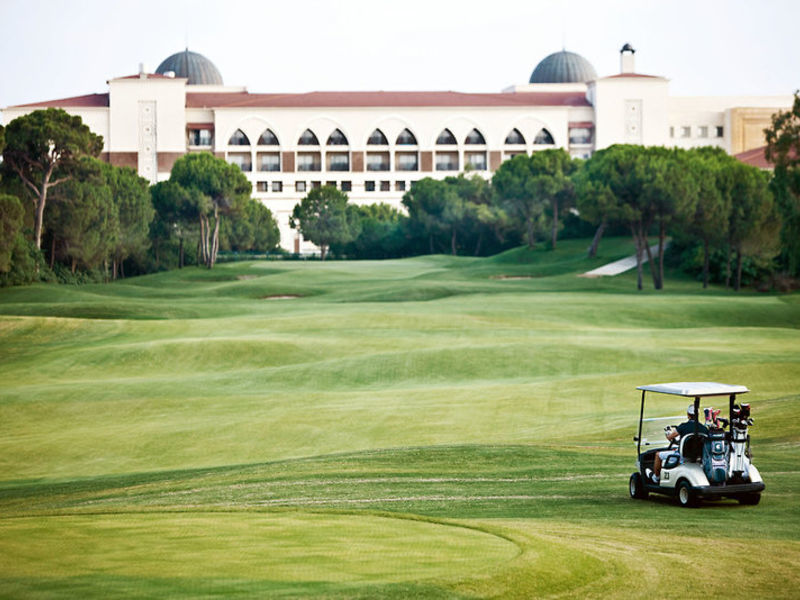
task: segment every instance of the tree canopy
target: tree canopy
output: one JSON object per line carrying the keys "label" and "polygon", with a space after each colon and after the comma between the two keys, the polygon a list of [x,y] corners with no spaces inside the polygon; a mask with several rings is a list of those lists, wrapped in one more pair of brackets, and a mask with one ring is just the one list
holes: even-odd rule
{"label": "tree canopy", "polygon": [[348,205],[347,195],[332,186],[323,186],[312,190],[294,207],[290,222],[291,227],[298,230],[307,239],[320,247],[321,259],[325,260],[329,247],[333,244],[344,244],[355,238],[358,233],[359,220],[357,210],[353,207]]}
{"label": "tree canopy", "polygon": [[208,268],[212,268],[216,262],[219,249],[219,233],[222,216],[235,214],[242,211],[252,191],[252,186],[242,171],[238,167],[208,153],[204,152],[188,154],[175,161],[169,180],[179,185],[189,192],[188,199],[198,216],[200,228],[200,255],[203,262]]}
{"label": "tree canopy", "polygon": [[800,276],[800,92],[796,92],[791,110],[787,111],[780,111],[773,116],[771,126],[765,130],[767,144],[765,153],[767,158],[774,166],[774,175],[771,185],[784,222],[781,232],[782,249],[781,254],[782,265],[791,276]]}
{"label": "tree canopy", "polygon": [[49,189],[71,179],[83,156],[97,157],[103,148],[103,138],[93,133],[82,121],[80,117],[71,115],[60,109],[50,108],[36,111],[15,119],[8,124],[5,131],[5,146],[3,150],[4,168],[18,177],[24,185],[34,204],[34,243],[41,249],[42,224]]}

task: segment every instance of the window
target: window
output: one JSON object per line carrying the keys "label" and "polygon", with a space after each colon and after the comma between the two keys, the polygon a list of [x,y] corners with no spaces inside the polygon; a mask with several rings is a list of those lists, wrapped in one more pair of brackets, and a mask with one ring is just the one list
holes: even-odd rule
{"label": "window", "polygon": [[480,145],[485,145],[486,143],[484,136],[476,129],[473,129],[467,136],[465,140],[465,144]]}
{"label": "window", "polygon": [[327,141],[327,145],[348,145],[349,143],[347,139],[342,132],[337,128],[329,137]]}
{"label": "window", "polygon": [[669,132],[670,138],[674,138],[675,136],[675,130],[674,126],[670,126],[669,128]]}
{"label": "window", "polygon": [[365,191],[368,192],[374,192],[375,190],[375,181],[365,181]]}
{"label": "window", "polygon": [[367,141],[367,145],[388,145],[388,140],[380,129],[375,129],[369,137]]}
{"label": "window", "polygon": [[387,192],[391,190],[391,182],[389,181],[381,181],[380,184],[380,191],[384,192],[385,191]]}
{"label": "window", "polygon": [[250,153],[229,153],[227,156],[227,161],[231,164],[237,165],[243,172],[248,172],[252,171],[251,157]]}
{"label": "window", "polygon": [[688,126],[682,126],[681,129],[681,137],[684,138],[689,138],[691,134],[691,128]]}
{"label": "window", "polygon": [[525,152],[506,152],[505,155],[505,160],[511,159],[519,155],[525,155]]}
{"label": "window", "polygon": [[331,187],[336,188],[336,182],[334,181],[326,181],[325,185],[328,187]]}
{"label": "window", "polygon": [[389,156],[389,152],[367,152],[366,157],[366,167],[367,171],[390,171]]}
{"label": "window", "polygon": [[259,171],[280,171],[280,154],[276,152],[272,153],[259,153],[258,156]]}
{"label": "window", "polygon": [[716,137],[720,138],[723,137],[724,133],[724,129],[723,126],[716,126]]}
{"label": "window", "polygon": [[452,133],[449,129],[444,129],[439,135],[436,141],[436,145],[456,145],[457,141]]}
{"label": "window", "polygon": [[326,155],[326,165],[328,171],[349,171],[349,152],[328,152]]}
{"label": "window", "polygon": [[459,163],[458,152],[436,152],[435,162],[436,161],[435,167],[436,171],[457,171],[459,167]]}
{"label": "window", "polygon": [[310,129],[306,129],[301,135],[298,141],[298,145],[319,145],[318,139],[315,135]]}
{"label": "window", "polygon": [[548,130],[543,127],[538,133],[534,140],[534,145],[554,145],[554,140],[552,136]]}
{"label": "window", "polygon": [[698,129],[698,137],[703,138],[707,138],[708,136],[708,127],[706,126],[699,126]]}
{"label": "window", "polygon": [[404,181],[396,181],[395,184],[395,191],[403,192],[406,191],[406,182]]}
{"label": "window", "polygon": [[465,165],[473,169],[474,170],[483,171],[487,170],[486,152],[465,152]]}
{"label": "window", "polygon": [[241,129],[237,129],[233,134],[229,140],[228,145],[250,146],[250,142],[248,138]]}
{"label": "window", "polygon": [[295,184],[295,188],[296,192],[305,192],[306,190],[306,182],[304,181],[297,181]]}
{"label": "window", "polygon": [[585,127],[574,127],[569,129],[569,140],[570,144],[590,144],[592,141],[592,129]]}
{"label": "window", "polygon": [[188,146],[211,146],[213,141],[212,130],[208,129],[190,129],[188,132]]}
{"label": "window", "polygon": [[320,181],[312,181],[311,184],[311,189],[318,189],[322,187]]}
{"label": "window", "polygon": [[396,141],[396,145],[417,145],[417,140],[415,136],[406,128],[399,134]]}
{"label": "window", "polygon": [[523,145],[526,143],[524,137],[518,129],[514,128],[507,136],[505,140],[505,144],[519,145]]}
{"label": "window", "polygon": [[418,152],[395,152],[395,169],[399,171],[419,171],[418,160]]}
{"label": "window", "polygon": [[266,129],[261,135],[258,141],[258,145],[279,145],[278,139],[275,135],[270,129]]}
{"label": "window", "polygon": [[350,192],[352,189],[352,185],[351,181],[342,181],[341,184],[341,191],[346,192]]}
{"label": "window", "polygon": [[268,192],[269,190],[269,183],[264,181],[261,181],[257,182],[257,191],[260,192]]}
{"label": "window", "polygon": [[319,152],[297,152],[297,171],[321,171],[321,157]]}
{"label": "window", "polygon": [[280,181],[273,181],[271,185],[272,191],[273,192],[282,192],[282,182]]}

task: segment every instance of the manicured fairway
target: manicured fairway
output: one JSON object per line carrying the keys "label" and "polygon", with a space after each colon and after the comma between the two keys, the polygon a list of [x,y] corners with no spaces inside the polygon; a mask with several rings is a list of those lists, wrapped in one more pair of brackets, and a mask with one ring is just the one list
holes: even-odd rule
{"label": "manicured fairway", "polygon": [[[258,262],[221,265],[212,272],[193,268],[96,286],[34,286],[0,291],[0,597],[520,597],[646,597],[670,587],[670,594],[735,598],[793,598],[800,587],[800,296],[703,291],[695,281],[672,277],[663,292],[636,292],[633,275],[591,280],[576,275],[628,253],[628,240],[608,240],[594,262],[583,258],[586,241],[563,242],[558,251],[516,251],[488,259],[433,257],[381,262]],[[723,502],[688,511],[663,498],[642,502],[627,498],[638,406],[637,384],[677,380],[712,380],[745,384],[752,390],[754,455],[768,486],[759,507]],[[684,405],[678,400],[665,414],[680,414]],[[738,573],[735,585],[723,583],[727,573]],[[719,580],[700,567],[712,563]]]}

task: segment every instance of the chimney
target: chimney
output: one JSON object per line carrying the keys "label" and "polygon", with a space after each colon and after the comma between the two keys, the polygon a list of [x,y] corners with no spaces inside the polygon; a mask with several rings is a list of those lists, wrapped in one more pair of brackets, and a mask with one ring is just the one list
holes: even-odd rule
{"label": "chimney", "polygon": [[635,51],[633,47],[627,42],[620,51],[620,71],[622,74],[631,73],[635,73],[634,57]]}
{"label": "chimney", "polygon": [[146,67],[144,63],[139,63],[139,70],[138,74],[140,79],[146,79],[147,77],[146,71]]}

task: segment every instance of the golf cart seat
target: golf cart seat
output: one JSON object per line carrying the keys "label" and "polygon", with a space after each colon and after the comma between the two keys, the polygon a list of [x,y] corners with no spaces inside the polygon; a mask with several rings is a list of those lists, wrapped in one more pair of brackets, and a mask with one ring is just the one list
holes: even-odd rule
{"label": "golf cart seat", "polygon": [[703,448],[707,435],[700,433],[691,433],[684,436],[683,437],[680,442],[680,454],[683,458],[685,462],[702,462]]}

